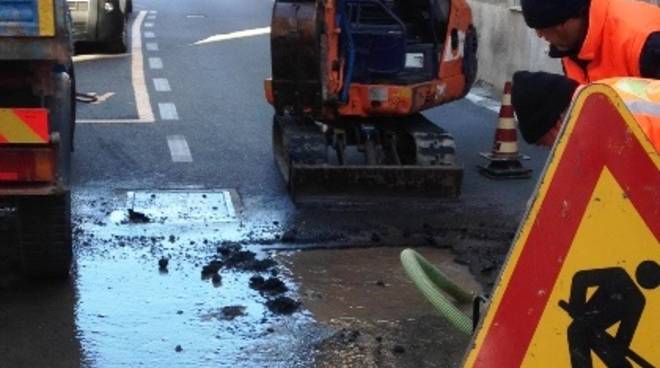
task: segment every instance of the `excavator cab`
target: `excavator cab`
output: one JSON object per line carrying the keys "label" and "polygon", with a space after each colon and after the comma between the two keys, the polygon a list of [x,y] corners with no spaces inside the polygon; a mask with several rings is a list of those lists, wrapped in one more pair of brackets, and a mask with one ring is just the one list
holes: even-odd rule
{"label": "excavator cab", "polygon": [[389,198],[398,197],[457,197],[460,192],[462,169],[456,160],[454,138],[419,112],[462,98],[469,90],[476,76],[476,31],[472,24],[471,12],[464,0],[277,0],[274,5],[271,32],[272,78],[265,81],[266,98],[276,108],[273,123],[273,146],[276,160],[295,203],[323,200],[340,201],[379,197]]}

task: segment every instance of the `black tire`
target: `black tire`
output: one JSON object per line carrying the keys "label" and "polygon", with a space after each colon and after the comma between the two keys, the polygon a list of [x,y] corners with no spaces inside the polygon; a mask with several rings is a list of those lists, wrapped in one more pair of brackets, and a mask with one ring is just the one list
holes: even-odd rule
{"label": "black tire", "polygon": [[113,53],[123,53],[127,52],[128,48],[128,21],[126,18],[122,18],[123,25],[122,32],[118,39],[110,42],[108,46],[109,46],[109,51]]}
{"label": "black tire", "polygon": [[29,278],[44,279],[68,279],[72,258],[71,212],[70,199],[70,192],[63,194],[48,196],[37,196],[21,198],[17,203],[18,225],[17,235],[23,273]]}

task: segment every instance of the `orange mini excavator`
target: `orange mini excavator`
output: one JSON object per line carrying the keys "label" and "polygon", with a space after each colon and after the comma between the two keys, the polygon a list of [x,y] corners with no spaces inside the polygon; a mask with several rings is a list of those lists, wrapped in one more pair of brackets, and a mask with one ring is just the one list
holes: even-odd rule
{"label": "orange mini excavator", "polygon": [[273,147],[276,161],[295,202],[376,197],[454,197],[459,196],[463,172],[455,157],[455,142],[450,134],[424,117],[421,111],[459,99],[466,95],[475,79],[477,39],[470,9],[465,0],[276,0],[273,11],[271,33],[272,77],[265,82],[266,97],[275,109],[273,124]]}

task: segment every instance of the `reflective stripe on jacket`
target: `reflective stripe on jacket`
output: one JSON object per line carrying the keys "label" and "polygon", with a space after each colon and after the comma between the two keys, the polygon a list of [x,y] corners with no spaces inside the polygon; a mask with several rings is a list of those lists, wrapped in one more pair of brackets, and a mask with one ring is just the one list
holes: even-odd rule
{"label": "reflective stripe on jacket", "polygon": [[645,79],[637,78],[614,78],[596,82],[612,86],[623,100],[627,107],[634,117],[657,151],[660,152],[660,80]]}

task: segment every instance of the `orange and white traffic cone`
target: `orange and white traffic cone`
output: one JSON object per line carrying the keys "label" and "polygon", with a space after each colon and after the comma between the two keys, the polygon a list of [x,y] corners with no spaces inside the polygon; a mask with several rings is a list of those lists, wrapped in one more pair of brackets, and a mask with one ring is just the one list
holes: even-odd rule
{"label": "orange and white traffic cone", "polygon": [[532,170],[524,167],[520,161],[530,158],[519,153],[517,139],[517,129],[514,117],[513,107],[511,104],[511,91],[512,87],[511,82],[506,82],[504,89],[497,127],[495,132],[494,145],[491,152],[483,153],[479,154],[490,162],[485,166],[478,166],[480,172],[487,177],[497,179],[509,179],[530,178]]}

